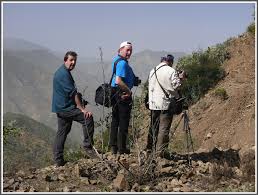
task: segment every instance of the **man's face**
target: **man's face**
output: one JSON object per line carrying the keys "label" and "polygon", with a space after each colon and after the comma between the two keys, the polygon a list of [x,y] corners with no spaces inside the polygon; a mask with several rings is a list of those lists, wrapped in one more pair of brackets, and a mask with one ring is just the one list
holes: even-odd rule
{"label": "man's face", "polygon": [[122,48],[120,48],[119,54],[123,57],[127,59],[129,59],[132,53],[132,46],[125,46]]}
{"label": "man's face", "polygon": [[68,59],[66,60],[64,64],[65,64],[66,68],[70,71],[72,71],[75,67],[77,58],[73,56],[69,55],[68,54]]}

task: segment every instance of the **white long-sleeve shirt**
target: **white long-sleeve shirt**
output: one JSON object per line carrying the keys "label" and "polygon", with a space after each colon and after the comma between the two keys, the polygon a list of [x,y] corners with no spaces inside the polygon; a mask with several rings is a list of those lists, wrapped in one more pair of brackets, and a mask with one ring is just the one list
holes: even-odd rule
{"label": "white long-sleeve shirt", "polygon": [[[158,80],[158,82],[155,75],[155,68],[153,68],[150,72],[148,81],[149,83],[149,88],[148,86],[149,92],[149,106],[150,110],[168,110],[168,108],[170,101],[169,99],[173,97],[178,97],[178,95],[177,88],[181,85],[180,80],[177,73],[175,69],[170,66],[164,64],[166,64],[167,63],[163,62],[156,66],[156,72]],[[159,83],[169,95],[168,99],[159,84]],[[161,68],[158,67],[162,66]]]}

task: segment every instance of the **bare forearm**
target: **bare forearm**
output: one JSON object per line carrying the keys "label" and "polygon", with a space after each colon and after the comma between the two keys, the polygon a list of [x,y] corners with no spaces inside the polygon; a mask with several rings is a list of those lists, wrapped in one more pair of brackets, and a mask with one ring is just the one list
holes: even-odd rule
{"label": "bare forearm", "polygon": [[116,77],[116,82],[122,90],[126,92],[127,94],[131,94],[131,91],[128,87],[122,80],[120,77]]}
{"label": "bare forearm", "polygon": [[82,103],[77,93],[75,96],[75,102],[77,106],[77,108],[79,108],[81,110],[85,109],[84,108],[82,105]]}

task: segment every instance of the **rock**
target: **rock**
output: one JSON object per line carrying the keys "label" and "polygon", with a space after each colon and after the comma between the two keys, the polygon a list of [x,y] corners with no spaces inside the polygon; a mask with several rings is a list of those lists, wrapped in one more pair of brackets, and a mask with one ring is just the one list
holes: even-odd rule
{"label": "rock", "polygon": [[24,177],[25,176],[25,172],[21,170],[20,170],[15,174],[20,177]]}
{"label": "rock", "polygon": [[194,176],[195,174],[195,170],[194,169],[190,170],[188,173],[187,171],[186,178],[190,178]]}
{"label": "rock", "polygon": [[81,177],[80,179],[82,180],[80,181],[87,185],[91,184],[90,183],[88,178],[86,177]]}
{"label": "rock", "polygon": [[19,182],[15,182],[13,185],[13,190],[15,191],[19,189],[19,184],[20,186]]}
{"label": "rock", "polygon": [[20,177],[16,178],[21,182],[24,180]]}
{"label": "rock", "polygon": [[29,192],[36,192],[36,190],[31,186],[29,190]]}
{"label": "rock", "polygon": [[231,149],[236,150],[240,150],[241,149],[239,145],[238,144],[234,144],[231,148]]}
{"label": "rock", "polygon": [[238,179],[231,179],[231,183],[235,184],[239,186],[241,183]]}
{"label": "rock", "polygon": [[14,184],[15,180],[13,179],[14,178],[10,179],[7,183],[11,185]]}
{"label": "rock", "polygon": [[163,182],[162,183],[158,183],[158,187],[159,186],[161,190],[164,189],[168,188],[167,187],[167,184]]}
{"label": "rock", "polygon": [[150,186],[146,185],[148,186],[146,186],[142,188],[142,191],[147,192],[151,191],[150,190]]}
{"label": "rock", "polygon": [[121,159],[119,160],[120,162],[124,167],[124,168],[129,169],[129,163],[126,158]]}
{"label": "rock", "polygon": [[90,184],[95,185],[99,182],[96,180],[89,180]]}
{"label": "rock", "polygon": [[239,152],[239,155],[241,163],[245,163],[249,162],[253,160],[255,160],[255,147],[249,147],[251,148],[244,147],[246,148],[242,148]]}
{"label": "rock", "polygon": [[53,175],[52,177],[51,175],[51,181],[57,181],[58,180],[58,176],[57,175]]}
{"label": "rock", "polygon": [[180,188],[173,188],[173,192],[180,192]]}
{"label": "rock", "polygon": [[182,185],[182,181],[177,179],[172,179],[172,182],[171,180],[170,185],[173,187],[171,188],[177,187]]}
{"label": "rock", "polygon": [[198,153],[196,154],[201,153],[208,153],[210,151],[208,149],[200,148],[194,153]]}
{"label": "rock", "polygon": [[181,187],[180,191],[183,192],[191,192],[191,187],[190,189],[187,185],[183,185],[185,186]]}
{"label": "rock", "polygon": [[35,175],[31,174],[32,175],[29,175],[25,178],[30,179],[31,179],[35,178]]}
{"label": "rock", "polygon": [[243,171],[243,175],[248,178],[249,177],[253,175],[255,175],[255,147],[245,147],[247,148],[242,148],[239,153],[240,160],[241,164],[241,170]]}
{"label": "rock", "polygon": [[163,168],[159,171],[162,173],[170,173],[170,172],[172,169],[172,167],[167,167]]}
{"label": "rock", "polygon": [[234,173],[235,173],[237,177],[241,178],[243,176],[243,172],[239,169],[237,167],[234,169]]}
{"label": "rock", "polygon": [[13,184],[8,183],[4,183],[3,186],[4,190],[5,189],[11,186]]}
{"label": "rock", "polygon": [[114,188],[115,188],[119,190],[128,190],[129,186],[129,185],[123,174],[119,173],[115,179],[113,180],[113,184]]}
{"label": "rock", "polygon": [[62,181],[66,181],[66,176],[63,174],[59,174],[58,176],[58,180]]}
{"label": "rock", "polygon": [[73,172],[76,177],[80,177],[80,168],[78,164],[76,164],[74,168],[74,171]]}
{"label": "rock", "polygon": [[65,186],[62,190],[64,192],[71,192],[71,189],[69,187]]}
{"label": "rock", "polygon": [[50,191],[49,184],[48,186],[47,184],[46,189],[45,191],[48,192]]}
{"label": "rock", "polygon": [[187,182],[187,177],[188,176],[184,175],[180,177],[180,181],[181,180],[183,184]]}
{"label": "rock", "polygon": [[212,133],[208,133],[206,136],[206,139],[210,139],[212,137]]}
{"label": "rock", "polygon": [[131,192],[139,192],[140,191],[140,187],[138,183],[135,183],[132,187]]}

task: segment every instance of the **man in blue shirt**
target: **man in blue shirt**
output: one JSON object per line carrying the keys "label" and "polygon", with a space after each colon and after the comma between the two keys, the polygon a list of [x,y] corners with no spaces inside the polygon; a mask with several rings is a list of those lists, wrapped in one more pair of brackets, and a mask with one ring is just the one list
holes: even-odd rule
{"label": "man in blue shirt", "polygon": [[77,53],[73,51],[68,51],[64,57],[64,64],[55,72],[53,80],[53,89],[52,108],[52,112],[56,113],[58,121],[58,130],[56,134],[54,145],[54,160],[58,166],[62,166],[66,163],[63,156],[64,146],[67,136],[71,129],[73,120],[82,124],[83,134],[84,134],[83,145],[87,155],[92,158],[96,156],[95,150],[93,149],[93,145],[94,123],[92,113],[88,111],[82,103],[80,95],[77,91],[71,72],[75,67],[77,59]]}
{"label": "man in blue shirt", "polygon": [[[131,90],[134,85],[135,78],[136,78],[131,67],[130,66],[127,61],[130,57],[132,53],[132,44],[126,40],[125,42],[121,43],[118,51],[118,55],[114,57],[112,65],[112,71],[116,70],[113,76],[111,85],[115,92],[114,102],[112,108],[112,118],[109,145],[111,148],[113,154],[117,154],[118,151],[121,154],[129,154],[130,150],[126,146],[127,141],[128,129],[130,119],[130,115],[132,107],[132,94]],[[116,67],[113,65],[116,64]],[[122,60],[118,60],[122,58]]]}

